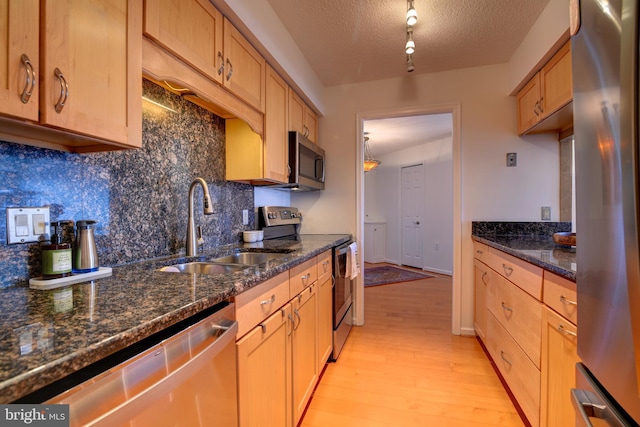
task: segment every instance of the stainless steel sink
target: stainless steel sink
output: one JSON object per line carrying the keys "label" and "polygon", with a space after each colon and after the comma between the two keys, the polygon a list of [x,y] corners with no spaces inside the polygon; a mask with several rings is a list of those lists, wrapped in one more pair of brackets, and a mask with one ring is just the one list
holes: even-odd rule
{"label": "stainless steel sink", "polygon": [[285,257],[286,253],[258,252],[239,252],[223,257],[214,259],[213,262],[247,265],[255,265],[262,264],[275,259],[279,259]]}
{"label": "stainless steel sink", "polygon": [[228,264],[216,262],[189,262],[191,263],[176,264],[160,268],[160,271],[171,272],[190,273],[214,275],[224,274],[245,269],[248,266],[239,264]]}

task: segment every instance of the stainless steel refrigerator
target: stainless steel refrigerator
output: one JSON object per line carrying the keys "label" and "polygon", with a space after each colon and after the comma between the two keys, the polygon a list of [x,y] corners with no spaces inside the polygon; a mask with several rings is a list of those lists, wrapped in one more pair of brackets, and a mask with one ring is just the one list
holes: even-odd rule
{"label": "stainless steel refrigerator", "polygon": [[638,129],[638,0],[572,0],[572,4],[579,3],[579,26],[572,25],[572,58],[574,94],[574,125],[576,173],[576,199],[578,319],[578,355],[581,360],[576,369],[576,389],[572,390],[578,425],[637,426],[640,422],[640,273],[639,214],[640,197]]}

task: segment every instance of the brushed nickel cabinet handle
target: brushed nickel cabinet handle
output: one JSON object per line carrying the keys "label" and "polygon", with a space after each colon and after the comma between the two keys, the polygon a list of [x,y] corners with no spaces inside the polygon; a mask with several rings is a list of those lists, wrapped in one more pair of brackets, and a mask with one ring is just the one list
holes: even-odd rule
{"label": "brushed nickel cabinet handle", "polygon": [[260,304],[261,305],[266,305],[273,304],[275,302],[276,298],[275,294],[273,294],[270,299],[261,301]]}
{"label": "brushed nickel cabinet handle", "polygon": [[564,295],[561,295],[560,298],[560,302],[566,305],[577,305],[577,302],[572,300],[567,299]]}
{"label": "brushed nickel cabinet handle", "polygon": [[230,60],[227,57],[226,62],[226,63],[229,67],[229,70],[227,75],[226,76],[226,80],[228,81],[231,79],[233,71],[233,66]]}
{"label": "brushed nickel cabinet handle", "polygon": [[542,96],[540,99],[538,104],[539,106],[540,113],[543,114],[544,112],[544,108],[542,106],[544,101],[544,97]]}
{"label": "brushed nickel cabinet handle", "polygon": [[290,336],[293,332],[295,329],[295,321],[291,313],[290,313],[287,315],[292,325],[291,331],[287,334]]}
{"label": "brushed nickel cabinet handle", "polygon": [[508,311],[512,313],[513,313],[513,308],[512,308],[508,306],[503,302],[501,302],[502,309],[506,311]]}
{"label": "brushed nickel cabinet handle", "polygon": [[299,312],[298,309],[294,309],[294,312],[297,318],[298,318],[298,322],[297,326],[294,327],[294,331],[298,329],[301,323],[301,317]]}
{"label": "brushed nickel cabinet handle", "polygon": [[574,332],[570,331],[566,329],[565,328],[563,324],[559,324],[557,328],[558,331],[563,334],[566,335],[574,337],[577,337],[577,334]]}
{"label": "brushed nickel cabinet handle", "polygon": [[68,99],[69,93],[69,89],[68,84],[62,72],[57,68],[54,69],[54,74],[58,79],[60,83],[60,96],[58,100],[55,105],[55,109],[56,113],[60,114]]}
{"label": "brushed nickel cabinet handle", "polygon": [[224,58],[221,52],[219,51],[217,55],[217,56],[220,61],[220,65],[217,71],[219,76],[223,74],[225,65]]}
{"label": "brushed nickel cabinet handle", "polygon": [[483,253],[483,251],[481,250],[476,250],[476,252],[477,254],[482,255]]}
{"label": "brushed nickel cabinet handle", "polygon": [[489,275],[488,274],[485,270],[485,272],[483,272],[483,274],[481,278],[481,280],[486,286],[488,283],[489,282],[485,280],[485,277]]}
{"label": "brushed nickel cabinet handle", "polygon": [[502,265],[506,276],[509,277],[513,272],[513,268],[503,263]]}
{"label": "brushed nickel cabinet handle", "polygon": [[512,366],[512,361],[506,358],[508,357],[505,356],[505,352],[501,350],[501,356],[502,360],[510,366]]}
{"label": "brushed nickel cabinet handle", "polygon": [[21,94],[21,102],[25,104],[27,103],[32,95],[35,86],[36,80],[36,74],[34,70],[33,66],[29,58],[26,54],[21,54],[21,60],[25,68],[26,74],[26,78],[25,85]]}
{"label": "brushed nickel cabinet handle", "polygon": [[539,117],[540,113],[539,108],[539,101],[536,101],[533,111],[536,116]]}

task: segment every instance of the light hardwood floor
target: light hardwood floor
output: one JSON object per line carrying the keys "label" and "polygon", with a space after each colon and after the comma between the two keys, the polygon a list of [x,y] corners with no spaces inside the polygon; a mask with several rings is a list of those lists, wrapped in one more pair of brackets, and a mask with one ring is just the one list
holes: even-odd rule
{"label": "light hardwood floor", "polygon": [[328,365],[304,417],[300,425],[304,427],[393,426],[523,426],[522,422],[476,338],[455,336],[450,333],[451,321],[451,277],[439,276],[431,279],[365,288],[365,326],[353,328],[348,340],[337,362]]}

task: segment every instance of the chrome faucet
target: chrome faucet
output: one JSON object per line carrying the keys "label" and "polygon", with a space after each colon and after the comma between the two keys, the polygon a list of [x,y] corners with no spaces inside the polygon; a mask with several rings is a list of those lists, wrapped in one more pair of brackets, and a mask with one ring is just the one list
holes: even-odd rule
{"label": "chrome faucet", "polygon": [[186,241],[186,256],[193,256],[197,255],[197,251],[198,245],[203,243],[202,235],[200,226],[197,228],[198,232],[196,234],[196,229],[194,219],[193,205],[194,205],[193,195],[195,187],[199,184],[202,186],[203,192],[203,210],[205,215],[209,215],[214,213],[207,184],[202,178],[198,177],[191,183],[189,191],[188,221]]}

